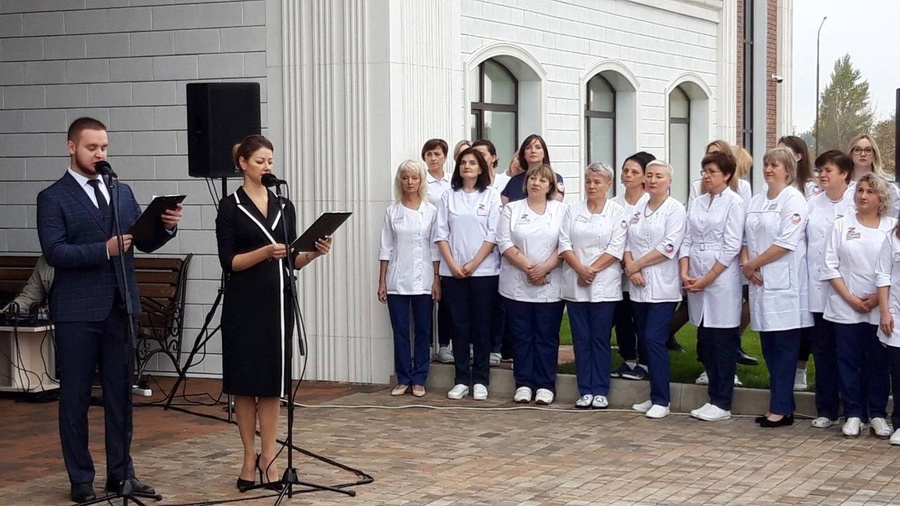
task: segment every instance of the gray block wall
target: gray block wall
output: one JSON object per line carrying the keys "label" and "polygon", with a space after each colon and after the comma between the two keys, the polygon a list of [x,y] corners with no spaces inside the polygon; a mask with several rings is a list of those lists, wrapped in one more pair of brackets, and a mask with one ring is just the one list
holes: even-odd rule
{"label": "gray block wall", "polygon": [[[146,205],[154,194],[187,193],[186,210],[178,236],[157,254],[195,254],[188,282],[185,346],[190,347],[216,295],[221,271],[215,256],[214,203],[204,180],[188,177],[186,133],[185,86],[191,82],[228,81],[259,81],[264,110],[266,101],[266,1],[174,0],[0,0],[0,253],[39,253],[34,203],[37,193],[62,175],[68,164],[65,135],[69,123],[79,116],[92,116],[107,124],[110,136],[109,159],[123,182],[130,183],[142,205]],[[207,348],[208,357],[190,372],[217,375],[221,370],[219,339],[214,337]],[[172,370],[166,358],[160,358],[150,369]],[[220,191],[221,182],[213,181],[213,187]],[[229,193],[240,183],[232,180]],[[263,130],[268,126],[263,113]]]}

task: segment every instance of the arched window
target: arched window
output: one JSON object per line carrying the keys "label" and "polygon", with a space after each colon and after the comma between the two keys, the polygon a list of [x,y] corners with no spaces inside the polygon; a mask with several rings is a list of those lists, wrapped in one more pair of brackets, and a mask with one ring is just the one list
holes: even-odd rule
{"label": "arched window", "polygon": [[588,81],[585,116],[587,143],[587,162],[603,162],[616,167],[616,131],[617,95],[616,90],[610,82],[601,74],[597,74]]}
{"label": "arched window", "polygon": [[[479,64],[477,72],[472,73],[471,89],[475,92],[471,106],[471,139],[489,139],[495,145],[501,164],[509,161],[517,148],[518,130],[518,117],[519,83],[511,71],[495,59],[489,59]],[[502,166],[498,170],[505,170]]]}
{"label": "arched window", "polygon": [[686,202],[689,196],[691,161],[690,157],[691,149],[691,99],[681,86],[676,86],[669,95],[669,144],[668,161],[673,168],[674,178],[670,194],[681,202]]}

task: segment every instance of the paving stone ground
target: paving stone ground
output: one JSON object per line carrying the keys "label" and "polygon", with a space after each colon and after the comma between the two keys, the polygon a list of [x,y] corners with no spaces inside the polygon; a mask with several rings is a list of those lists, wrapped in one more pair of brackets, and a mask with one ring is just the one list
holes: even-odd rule
{"label": "paving stone ground", "polygon": [[[282,504],[613,504],[617,505],[736,504],[900,504],[900,449],[872,437],[845,440],[837,429],[812,429],[806,419],[788,428],[761,429],[748,416],[717,423],[701,422],[679,413],[662,420],[650,420],[637,413],[622,411],[575,411],[559,405],[549,409],[517,408],[506,399],[450,401],[436,391],[422,399],[389,397],[387,388],[337,386],[328,394],[300,399],[316,407],[298,408],[295,435],[298,446],[373,476],[374,483],[353,487],[358,496],[350,498],[331,492],[299,493]],[[162,505],[247,498],[246,504],[274,504],[274,498],[259,490],[240,495],[233,487],[240,468],[240,449],[236,426],[154,407],[137,410],[134,455],[138,475],[165,496]],[[17,417],[0,421],[0,504],[67,504],[68,485],[55,438],[55,404],[25,408],[0,401],[0,409],[10,412],[44,409],[43,417],[30,421]],[[294,459],[302,480],[331,485],[355,482],[359,476],[300,454]],[[92,408],[92,445],[102,477],[102,411]],[[14,438],[15,424],[30,424]],[[221,408],[200,408],[207,413],[221,415]],[[32,429],[44,431],[43,439],[31,433]]]}

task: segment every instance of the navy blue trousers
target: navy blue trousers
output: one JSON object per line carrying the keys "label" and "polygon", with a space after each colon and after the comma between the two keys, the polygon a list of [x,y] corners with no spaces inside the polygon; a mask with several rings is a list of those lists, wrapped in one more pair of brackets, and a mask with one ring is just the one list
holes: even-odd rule
{"label": "navy blue trousers", "polygon": [[559,333],[565,302],[538,303],[522,302],[505,298],[504,303],[507,319],[507,324],[513,337],[514,349],[514,376],[517,388],[525,386],[535,389],[543,388],[555,392],[555,388],[559,347]]}
{"label": "navy blue trousers", "polygon": [[833,323],[823,319],[823,313],[812,313],[814,320],[814,326],[809,331],[811,351],[815,362],[815,399],[817,416],[835,420],[839,419],[840,411],[839,379],[837,360],[837,353],[836,342],[833,327]]}
{"label": "navy blue trousers", "polygon": [[576,366],[576,377],[580,395],[608,395],[610,386],[611,352],[611,333],[616,302],[566,302],[572,335]]}
{"label": "navy blue trousers", "polygon": [[94,373],[99,365],[104,405],[105,439],[107,478],[117,482],[134,476],[130,447],[133,432],[132,419],[131,377],[133,372],[134,349],[129,340],[126,322],[127,316],[123,307],[116,302],[106,320],[98,322],[55,322],[55,336],[58,367],[60,376],[59,424],[61,445],[66,468],[71,483],[89,483],[95,479],[95,471],[88,447],[88,412]]}
{"label": "navy blue trousers", "polygon": [[900,428],[900,401],[895,399],[900,396],[900,348],[888,346],[886,348],[887,359],[890,365],[891,383],[892,391],[895,397],[891,419],[893,427],[896,429]]}
{"label": "navy blue trousers", "polygon": [[771,413],[785,416],[792,414],[795,408],[793,393],[793,385],[799,351],[801,337],[799,328],[789,330],[760,332],[760,338],[763,356],[770,376],[770,398],[769,409]]}
{"label": "navy blue trousers", "polygon": [[[432,328],[433,301],[431,294],[417,295],[390,295],[386,297],[394,336],[394,353],[395,371],[398,385],[425,385],[427,378],[430,361],[429,350]],[[410,340],[410,330],[411,318],[414,330],[412,344]]]}
{"label": "navy blue trousers", "polygon": [[734,376],[736,372],[736,359],[740,344],[739,327],[727,328],[711,328],[704,326],[702,321],[697,330],[698,351],[709,380],[708,391],[709,402],[714,405],[724,410],[731,410],[734,387]]}
{"label": "navy blue trousers", "polygon": [[[451,276],[442,276],[442,298],[448,308],[452,322],[452,340],[456,374],[454,382],[462,385],[479,384],[488,385],[490,372],[489,359],[492,344],[491,329],[492,312],[495,307],[498,284],[498,276],[469,277],[462,279],[457,279]],[[470,368],[470,344],[473,349],[473,360]]]}
{"label": "navy blue trousers", "polygon": [[841,398],[844,408],[844,417],[858,417],[864,422],[876,417],[885,417],[890,385],[889,365],[885,348],[879,341],[877,335],[877,326],[866,323],[847,324],[833,323],[833,329],[836,346]]}
{"label": "navy blue trousers", "polygon": [[446,303],[438,302],[437,307],[438,335],[438,343],[440,347],[445,347],[450,345],[452,333],[452,320]]}
{"label": "navy blue trousers", "polygon": [[633,320],[634,316],[632,303],[629,296],[629,292],[623,292],[623,299],[616,303],[614,314],[614,322],[619,354],[624,361],[639,361],[636,333]]}
{"label": "navy blue trousers", "polygon": [[670,323],[678,302],[644,303],[633,302],[634,319],[641,356],[648,367],[650,378],[650,399],[653,404],[668,406],[670,402],[670,369],[669,352],[666,344],[668,340]]}

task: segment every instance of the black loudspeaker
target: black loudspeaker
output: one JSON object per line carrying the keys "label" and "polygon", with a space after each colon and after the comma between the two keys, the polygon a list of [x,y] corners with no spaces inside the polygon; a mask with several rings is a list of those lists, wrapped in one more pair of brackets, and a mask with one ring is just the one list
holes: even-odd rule
{"label": "black loudspeaker", "polygon": [[191,83],[186,86],[188,151],[189,176],[205,178],[236,177],[242,175],[235,166],[231,155],[233,146],[250,134],[261,134],[260,103],[260,90],[259,83]]}

